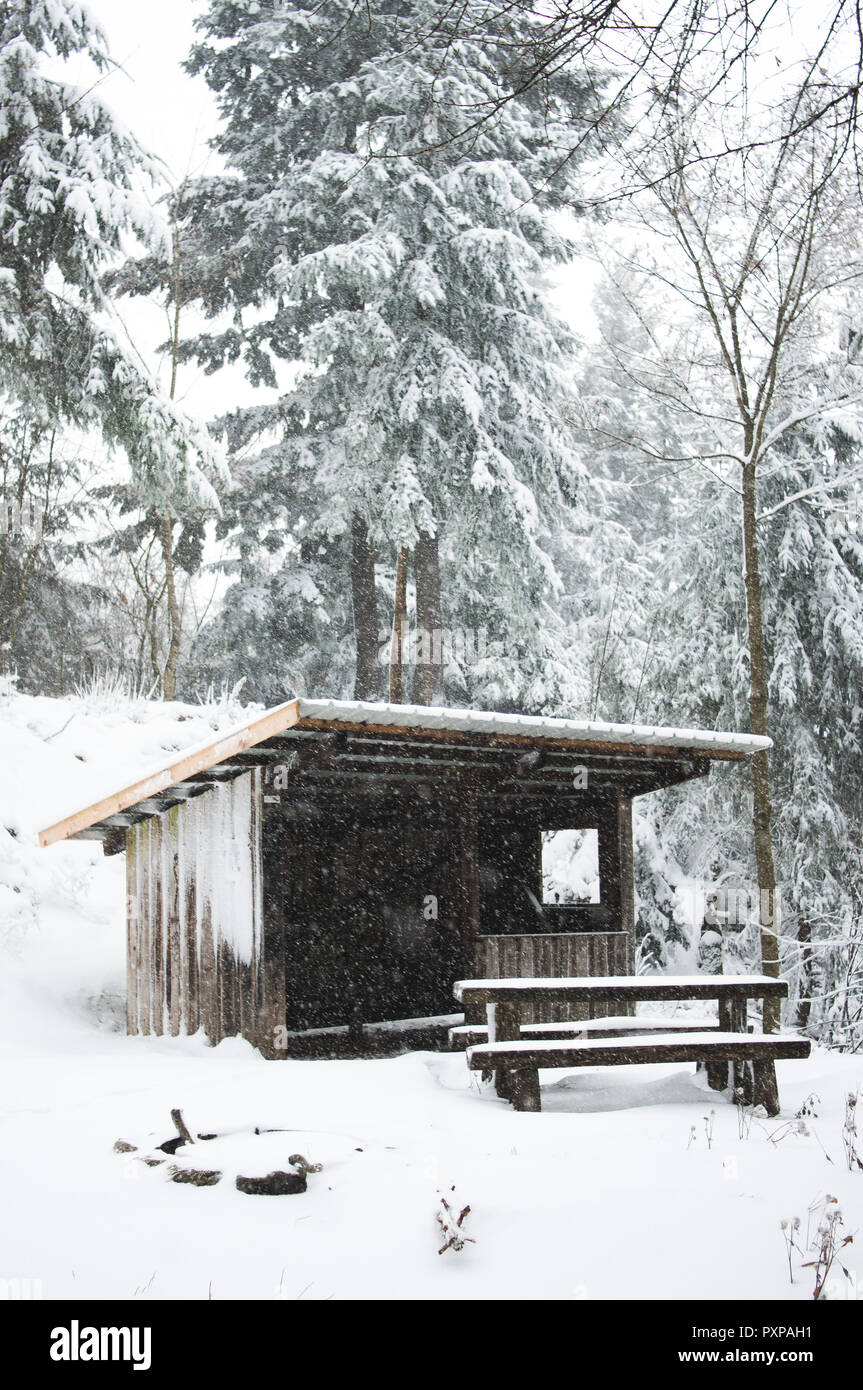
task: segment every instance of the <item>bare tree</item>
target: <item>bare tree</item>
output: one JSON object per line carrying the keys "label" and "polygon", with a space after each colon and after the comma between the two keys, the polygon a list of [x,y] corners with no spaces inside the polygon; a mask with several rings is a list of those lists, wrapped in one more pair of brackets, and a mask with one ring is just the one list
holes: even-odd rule
{"label": "bare tree", "polygon": [[[174,559],[174,520],[168,513],[159,517],[159,534],[164,570],[164,591],[167,608],[170,636],[161,681],[164,700],[173,700],[175,696],[176,678],[182,643],[182,615],[177,593]],[[176,199],[171,204],[171,255],[172,297],[167,309],[170,325],[169,345],[171,366],[168,398],[175,400],[179,360],[181,308],[183,300],[182,289],[181,235]]]}
{"label": "bare tree", "polygon": [[[593,93],[592,113],[573,127],[571,140],[560,147],[562,163],[579,154],[587,143],[607,154],[623,139],[643,150],[653,147],[653,133],[682,102],[736,105],[760,80],[765,60],[780,66],[791,57],[796,88],[807,96],[789,127],[792,139],[819,127],[842,131],[843,141],[856,154],[860,92],[863,85],[863,0],[829,0],[813,24],[811,8],[801,5],[796,15],[774,0],[644,0],[549,0],[541,5],[522,0],[447,0],[429,9],[427,21],[405,20],[420,39],[437,38],[440,79],[428,99],[443,109],[448,57],[458,43],[471,39],[496,50],[503,81],[478,107],[447,106],[442,141],[471,141],[513,99],[553,106],[566,97],[567,81]],[[675,151],[681,161],[651,170],[650,181],[665,179],[695,163],[729,164],[737,157],[774,144],[776,135],[744,128],[730,145],[718,127],[714,138],[697,151]],[[627,197],[644,185],[636,179],[599,192],[598,203]],[[370,22],[374,7],[356,5],[356,22]],[[806,31],[805,39],[794,41],[798,28]]]}
{"label": "bare tree", "polygon": [[[803,423],[813,427],[863,407],[863,380],[856,362],[856,334],[847,331],[838,350],[832,314],[852,323],[863,271],[855,199],[849,197],[846,132],[839,121],[831,128],[802,120],[814,103],[804,91],[774,117],[759,151],[740,151],[733,166],[700,160],[699,125],[670,111],[653,156],[632,171],[650,193],[637,202],[639,251],[622,249],[611,273],[642,327],[637,349],[618,339],[607,344],[615,367],[639,393],[662,403],[664,418],[674,420],[676,438],[688,441],[684,448],[643,428],[632,431],[626,441],[669,470],[698,463],[717,474],[737,498],[742,524],[743,572],[748,634],[750,720],[753,734],[769,733],[768,673],[764,626],[759,531],[782,508],[818,491],[849,484],[848,471],[798,492],[763,514],[758,509],[759,481],[780,441]],[[761,904],[760,923],[763,969],[773,977],[779,974],[770,766],[766,751],[753,758],[753,834]],[[673,333],[648,317],[638,300],[639,283],[661,292]],[[765,1011],[765,1027],[776,1028],[779,1009]],[[676,169],[672,178],[653,179],[654,168]]]}
{"label": "bare tree", "polygon": [[[151,511],[152,529],[143,537],[138,555],[130,560],[131,571],[142,603],[142,647],[147,649],[152,673],[165,700],[174,700],[178,673],[184,642],[184,608],[178,575],[177,550],[202,523],[207,513],[203,510],[191,511],[187,508],[182,514],[165,509]],[[169,365],[168,395],[171,402],[177,399],[178,377],[182,354],[181,318],[183,309],[200,296],[202,286],[185,263],[184,242],[192,234],[189,210],[185,206],[186,187],[183,181],[167,195],[170,254],[163,259],[152,257],[127,262],[103,276],[103,287],[111,294],[158,293],[163,301],[168,335],[163,348]]]}

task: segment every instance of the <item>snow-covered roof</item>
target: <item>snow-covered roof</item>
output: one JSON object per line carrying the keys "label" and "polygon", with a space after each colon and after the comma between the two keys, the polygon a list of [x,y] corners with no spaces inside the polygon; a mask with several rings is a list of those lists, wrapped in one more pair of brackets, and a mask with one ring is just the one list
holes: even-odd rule
{"label": "snow-covered roof", "polygon": [[192,747],[148,770],[130,785],[117,789],[41,831],[38,838],[43,846],[74,836],[147,801],[151,803],[168,789],[215,768],[248,749],[291,730],[331,728],[341,725],[391,737],[402,729],[407,734],[489,736],[502,742],[533,740],[572,745],[573,750],[593,744],[605,751],[672,753],[677,749],[708,758],[741,758],[772,746],[770,739],[746,734],[508,713],[390,703],[297,698],[263,712],[251,720],[220,732],[217,738]]}
{"label": "snow-covered roof", "polygon": [[457,731],[582,742],[597,742],[633,746],[696,749],[707,752],[747,755],[772,747],[771,739],[749,734],[563,718],[545,716],[414,705],[333,700],[302,699],[298,700],[301,720],[320,720],[393,727]]}

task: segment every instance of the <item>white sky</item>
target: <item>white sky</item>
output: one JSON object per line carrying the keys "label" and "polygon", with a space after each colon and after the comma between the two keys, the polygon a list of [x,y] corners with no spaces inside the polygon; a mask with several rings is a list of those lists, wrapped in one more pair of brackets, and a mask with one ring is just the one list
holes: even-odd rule
{"label": "white sky", "polygon": [[196,37],[193,24],[196,14],[202,13],[205,5],[189,0],[87,0],[87,7],[108,35],[110,51],[119,68],[101,83],[100,94],[146,148],[164,160],[176,181],[187,172],[203,172],[208,160],[206,141],[218,124],[215,104],[203,78],[189,76],[180,66]]}

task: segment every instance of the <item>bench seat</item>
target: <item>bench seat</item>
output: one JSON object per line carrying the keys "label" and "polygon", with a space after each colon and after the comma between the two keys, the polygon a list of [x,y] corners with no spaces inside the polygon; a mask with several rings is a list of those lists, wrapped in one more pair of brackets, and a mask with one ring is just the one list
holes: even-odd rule
{"label": "bench seat", "polygon": [[699,1061],[709,1063],[752,1063],[751,1100],[764,1105],[769,1115],[779,1113],[772,1064],[778,1059],[809,1057],[811,1045],[808,1039],[796,1035],[728,1032],[669,1032],[640,1038],[624,1037],[589,1038],[571,1042],[523,1036],[517,1040],[478,1044],[468,1048],[466,1055],[469,1069],[504,1073],[503,1086],[499,1078],[498,1091],[511,1100],[517,1110],[541,1110],[538,1069]]}
{"label": "bench seat", "polygon": [[[667,1018],[639,1016],[613,1016],[579,1021],[527,1024],[521,1026],[521,1039],[529,1038],[560,1040],[587,1038],[594,1036],[607,1037],[660,1033],[701,1033],[718,1031],[720,1025],[716,1019],[685,1018]],[[454,1025],[449,1031],[450,1044],[459,1049],[488,1042],[488,1026],[480,1024]]]}

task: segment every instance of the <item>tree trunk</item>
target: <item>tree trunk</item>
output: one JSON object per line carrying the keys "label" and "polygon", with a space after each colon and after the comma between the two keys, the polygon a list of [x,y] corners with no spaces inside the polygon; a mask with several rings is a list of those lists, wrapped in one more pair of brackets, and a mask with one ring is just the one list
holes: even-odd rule
{"label": "tree trunk", "polygon": [[803,919],[799,922],[797,935],[800,947],[798,995],[796,1024],[798,1028],[806,1028],[809,1022],[811,1007],[812,976],[811,967],[811,926],[808,920]]}
{"label": "tree trunk", "polygon": [[161,542],[165,573],[165,587],[169,618],[170,635],[168,652],[162,677],[162,692],[164,700],[174,700],[176,673],[180,655],[182,632],[182,621],[180,607],[177,596],[173,554],[173,526],[170,518],[164,517],[161,526]]}
{"label": "tree trunk", "polygon": [[[767,735],[768,690],[756,519],[756,483],[754,462],[748,462],[743,469],[743,507],[744,579],[746,596],[750,666],[750,719],[752,734]],[[754,843],[760,902],[759,911],[762,966],[765,975],[778,979],[780,971],[775,870],[771,833],[772,806],[768,755],[765,751],[756,753],[752,758]],[[766,1032],[778,1031],[782,1005],[776,1000],[764,1000],[763,1025]]]}
{"label": "tree trunk", "polygon": [[375,549],[370,539],[366,522],[356,513],[352,522],[351,586],[356,650],[354,696],[358,700],[376,701],[380,699],[381,669],[378,659],[378,620],[375,581]]}
{"label": "tree trunk", "polygon": [[148,597],[146,604],[144,620],[146,639],[149,643],[150,655],[150,662],[153,675],[154,686],[158,687],[161,683],[162,677],[162,671],[160,666],[158,646],[158,601]]}
{"label": "tree trunk", "polygon": [[[52,431],[50,436],[44,494],[38,517],[33,525],[35,506],[29,497],[30,461],[35,444],[26,457],[22,452],[17,479],[13,486],[13,507],[17,506],[18,525],[23,550],[28,520],[34,538],[21,559],[16,556],[12,536],[16,528],[15,515],[11,513],[7,500],[0,509],[0,672],[5,674],[15,669],[11,650],[30,603],[31,584],[51,513],[51,493],[54,475],[54,451],[56,431]],[[6,472],[4,468],[4,493],[6,489]]]}
{"label": "tree trunk", "polygon": [[[169,517],[161,517],[160,535],[165,574],[165,590],[169,620],[169,644],[162,679],[162,695],[164,700],[173,700],[175,696],[176,673],[180,655],[182,632],[182,617],[176,591],[176,582],[173,559],[173,524]],[[181,265],[179,229],[176,218],[172,215],[173,298],[174,302],[171,336],[171,374],[169,390],[169,398],[174,401],[176,394],[179,351],[181,288]]]}
{"label": "tree trunk", "polygon": [[407,547],[401,547],[397,556],[389,680],[389,699],[391,703],[402,703],[404,699],[404,641],[407,618],[407,577],[409,554]]}
{"label": "tree trunk", "polygon": [[443,666],[441,594],[437,537],[420,531],[414,555],[416,590],[417,651],[413,696],[414,702],[423,705],[439,705],[443,703]]}

